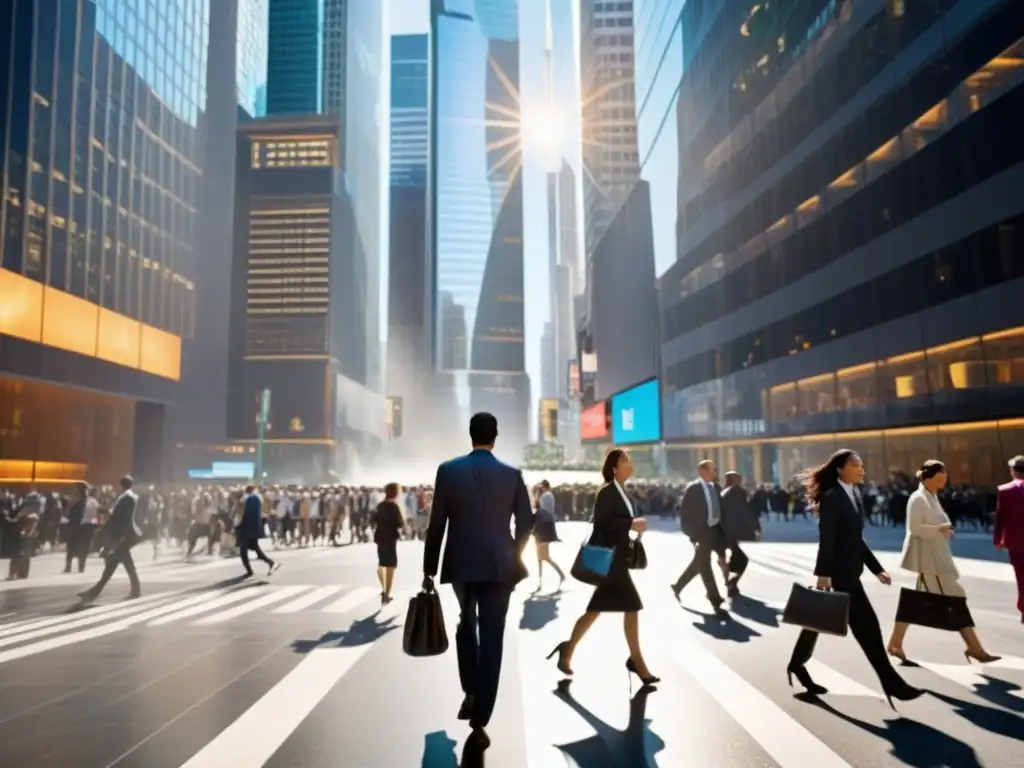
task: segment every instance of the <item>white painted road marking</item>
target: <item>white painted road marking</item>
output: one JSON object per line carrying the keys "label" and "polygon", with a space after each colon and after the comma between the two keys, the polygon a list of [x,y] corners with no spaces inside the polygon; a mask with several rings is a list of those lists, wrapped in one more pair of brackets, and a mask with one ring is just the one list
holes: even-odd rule
{"label": "white painted road marking", "polygon": [[256,587],[247,587],[232,591],[210,600],[188,606],[150,621],[148,626],[161,626],[182,619],[194,616],[253,597]]}
{"label": "white painted road marking", "polygon": [[353,646],[330,644],[315,648],[287,675],[242,715],[184,764],[181,768],[222,768],[233,765],[257,768],[263,767],[331,690],[375,643]]}
{"label": "white painted road marking", "polygon": [[371,598],[380,593],[372,587],[358,587],[323,609],[324,613],[341,614],[348,613],[367,601]]}
{"label": "white painted road marking", "polygon": [[284,600],[307,590],[308,586],[286,586],[272,591],[254,599],[233,608],[196,621],[195,625],[207,625],[225,622],[280,601]]}
{"label": "white painted road marking", "polygon": [[336,594],[342,588],[339,586],[324,586],[316,589],[310,593],[287,604],[274,609],[272,613],[295,613],[306,609]]}

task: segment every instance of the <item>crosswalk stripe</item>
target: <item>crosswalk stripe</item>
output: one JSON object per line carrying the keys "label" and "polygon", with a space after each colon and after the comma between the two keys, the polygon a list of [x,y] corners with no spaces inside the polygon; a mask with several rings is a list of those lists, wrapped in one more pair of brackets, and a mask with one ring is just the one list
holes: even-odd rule
{"label": "crosswalk stripe", "polygon": [[[987,664],[949,664],[914,661],[920,666],[948,681],[973,691],[976,687],[985,687],[993,669],[1003,669],[1019,671],[1024,671],[1024,659],[1012,656],[1005,656],[998,661]],[[1005,691],[1009,695],[1024,700],[1024,690],[1018,689]]]}
{"label": "crosswalk stripe", "polygon": [[242,765],[256,768],[265,765],[319,703],[375,643],[350,646],[335,643],[315,648],[275,686],[250,708],[184,764],[181,768],[222,768],[229,765]]}
{"label": "crosswalk stripe", "polygon": [[148,622],[148,626],[161,626],[178,620],[187,618],[247,599],[252,597],[257,586],[250,586],[234,590],[213,599],[197,603],[187,607],[183,607],[179,610],[163,615]]}
{"label": "crosswalk stripe", "polygon": [[835,670],[817,659],[810,659],[805,666],[813,681],[827,688],[830,695],[870,697],[880,699],[884,698],[881,692],[873,690]]}
{"label": "crosswalk stripe", "polygon": [[[81,626],[83,622],[88,623],[108,618],[112,615],[120,615],[138,610],[141,605],[165,598],[172,593],[163,592],[144,596],[129,603],[120,602],[84,609],[80,611],[42,618],[30,619],[20,623],[20,626],[8,625],[0,629],[0,638],[16,635],[20,635],[31,631],[39,631],[45,628],[54,628],[50,631],[59,631],[65,629],[70,625]],[[0,645],[5,644],[0,640]]]}
{"label": "crosswalk stripe", "polygon": [[276,589],[267,594],[226,611],[217,613],[194,622],[197,625],[206,625],[222,623],[288,598],[306,591],[308,586],[287,586]]}
{"label": "crosswalk stripe", "polygon": [[[70,633],[48,638],[32,644],[20,646],[0,653],[0,665],[5,663],[48,651],[80,643],[119,632],[146,621],[179,609],[187,605],[193,605],[210,600],[218,595],[223,594],[225,590],[217,590],[178,601],[169,603],[138,613],[138,605],[133,605],[122,612],[126,615],[111,623],[101,623]],[[107,619],[116,616],[114,611],[100,618]],[[17,642],[24,641],[26,637],[19,637]],[[60,630],[71,628],[66,625]],[[134,611],[134,615],[127,615]]]}
{"label": "crosswalk stripe", "polygon": [[8,646],[26,642],[70,630],[75,630],[107,621],[111,619],[120,619],[135,613],[141,609],[134,601],[132,604],[120,604],[116,607],[102,613],[87,610],[71,615],[77,618],[59,623],[51,622],[37,628],[22,632],[16,632],[0,639],[0,647]]}
{"label": "crosswalk stripe", "polygon": [[363,586],[354,589],[334,602],[322,609],[322,612],[336,614],[341,614],[346,613],[354,609],[374,596],[378,592],[370,587]]}
{"label": "crosswalk stripe", "polygon": [[341,586],[323,586],[312,591],[312,592],[273,610],[272,613],[295,613],[306,609],[332,596],[336,593],[341,590]]}

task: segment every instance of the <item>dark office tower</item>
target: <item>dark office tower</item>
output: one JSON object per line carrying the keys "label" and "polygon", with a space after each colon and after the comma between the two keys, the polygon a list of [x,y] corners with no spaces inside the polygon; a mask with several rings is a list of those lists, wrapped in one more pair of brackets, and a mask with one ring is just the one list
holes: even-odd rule
{"label": "dark office tower", "polygon": [[325,0],[269,0],[267,103],[267,115],[316,114],[322,111],[325,79],[324,66]]}
{"label": "dark office tower", "polygon": [[428,74],[428,35],[397,35],[391,38],[390,177],[390,249],[386,394],[403,396],[403,442],[408,443],[432,436],[427,417],[430,413],[428,378],[430,373],[430,325],[428,313],[427,246]]}
{"label": "dark office tower", "polygon": [[633,0],[580,0],[580,55],[584,188],[585,254],[589,259],[618,210],[641,176],[637,145]]}
{"label": "dark office tower", "polygon": [[1024,162],[1020,120],[1024,110],[1024,18],[1019,0],[853,3],[810,1],[726,6],[717,16],[700,18],[692,1],[683,7],[677,49],[666,58],[683,62],[675,130],[661,139],[678,150],[678,261],[662,278],[664,433],[682,449],[669,452],[690,468],[696,457],[726,458],[750,480],[788,482],[794,473],[844,446],[860,452],[872,481],[906,478],[927,458],[941,457],[950,471],[950,483],[989,488],[1006,478],[1006,457],[1024,451],[1020,404],[1024,395],[1024,332],[1020,300],[1024,292]]}
{"label": "dark office tower", "polygon": [[[205,104],[209,3],[145,0],[117,9],[78,0],[5,0],[0,9],[0,305],[0,483],[33,482],[42,486],[81,479],[112,483],[129,468],[142,481],[161,481],[170,459],[166,429],[172,404],[178,402],[182,349],[195,334],[195,228],[203,158],[197,125]],[[175,51],[176,66],[172,77],[157,50]]]}
{"label": "dark office tower", "polygon": [[268,427],[267,471],[270,477],[320,482],[347,470],[350,454],[361,451],[367,439],[379,439],[384,425],[384,402],[352,374],[366,358],[361,346],[363,265],[349,247],[355,222],[351,199],[345,191],[341,160],[342,126],[334,116],[313,116],[245,121],[239,125],[235,211],[234,285],[231,296],[230,439],[240,445],[255,444],[260,390],[271,389],[270,423]]}
{"label": "dark office tower", "polygon": [[181,407],[175,420],[176,474],[182,477],[190,467],[209,466],[209,458],[196,456],[226,442],[227,432],[229,302],[232,274],[233,230],[232,217],[224,214],[234,205],[237,121],[256,117],[265,96],[267,61],[267,0],[219,0],[211,5],[210,36],[216,43],[210,46],[206,85],[208,100],[199,120],[204,151],[202,183],[198,191],[201,200],[196,225],[196,325],[203,330],[183,353]]}
{"label": "dark office tower", "polygon": [[451,0],[433,0],[431,46],[430,203],[432,314],[441,313],[432,342],[433,364],[448,373],[456,391],[452,401],[460,404],[459,423],[467,423],[471,411],[488,410],[497,415],[502,431],[501,447],[510,459],[520,460],[522,447],[528,442],[529,382],[524,368],[523,313],[523,230],[519,107],[518,6],[516,0],[490,0],[473,4]]}

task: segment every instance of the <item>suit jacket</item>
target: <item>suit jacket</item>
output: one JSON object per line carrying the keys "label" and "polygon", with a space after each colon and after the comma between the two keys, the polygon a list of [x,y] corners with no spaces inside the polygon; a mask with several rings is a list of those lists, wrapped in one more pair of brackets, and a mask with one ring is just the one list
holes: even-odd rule
{"label": "suit jacket", "polygon": [[844,488],[837,486],[825,492],[818,506],[819,528],[819,544],[814,576],[830,577],[834,584],[842,585],[860,580],[865,566],[874,574],[880,574],[883,569],[863,538],[863,518]]}
{"label": "suit jacket", "polygon": [[[514,584],[526,577],[527,573],[522,561],[522,552],[532,532],[533,522],[529,495],[520,471],[501,462],[488,450],[474,450],[469,454],[439,465],[434,486],[434,498],[425,540],[424,573],[432,576],[437,573],[446,527],[448,532],[441,572],[441,583],[467,583],[494,582]],[[511,534],[511,522],[514,518],[515,534]]]}
{"label": "suit jacket", "polygon": [[630,541],[630,532],[635,512],[632,513],[613,482],[602,486],[598,491],[595,499],[593,517],[593,532],[588,542],[596,547],[614,548],[610,578],[614,578],[614,574],[628,570],[626,559]]}
{"label": "suit jacket", "polygon": [[138,496],[130,489],[125,491],[116,499],[110,518],[105,527],[108,542],[112,545],[126,542],[130,546],[141,540],[142,532],[135,520]]}
{"label": "suit jacket", "polygon": [[1015,480],[998,487],[993,538],[995,546],[1003,547],[1012,552],[1024,551],[1024,480]]}
{"label": "suit jacket", "polygon": [[746,491],[742,486],[734,485],[722,490],[721,499],[722,527],[729,542],[750,541],[755,539],[755,534],[761,530],[758,516],[751,505]]}
{"label": "suit jacket", "polygon": [[[680,524],[683,533],[693,540],[699,539],[707,529],[710,512],[707,501],[702,480],[697,479],[688,484],[685,488],[681,504]],[[721,488],[717,483],[713,483],[710,492],[721,495]]]}
{"label": "suit jacket", "polygon": [[901,568],[920,574],[958,577],[958,572],[953,559],[948,541],[939,531],[939,526],[951,522],[937,500],[930,500],[928,492],[921,486],[911,494],[908,501],[906,534],[903,546]]}
{"label": "suit jacket", "polygon": [[253,493],[247,496],[244,501],[241,519],[236,529],[236,536],[239,541],[247,541],[260,538],[263,530],[262,517],[262,503],[258,494]]}

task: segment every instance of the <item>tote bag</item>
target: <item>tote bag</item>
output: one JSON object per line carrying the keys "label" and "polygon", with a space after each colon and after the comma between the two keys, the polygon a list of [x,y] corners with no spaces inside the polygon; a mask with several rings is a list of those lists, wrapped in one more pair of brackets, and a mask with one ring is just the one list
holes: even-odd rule
{"label": "tote bag", "polygon": [[940,576],[935,577],[941,592],[935,593],[928,591],[927,582],[920,574],[918,580],[918,589],[901,588],[895,620],[896,622],[948,631],[957,631],[974,625],[965,597],[943,594]]}

